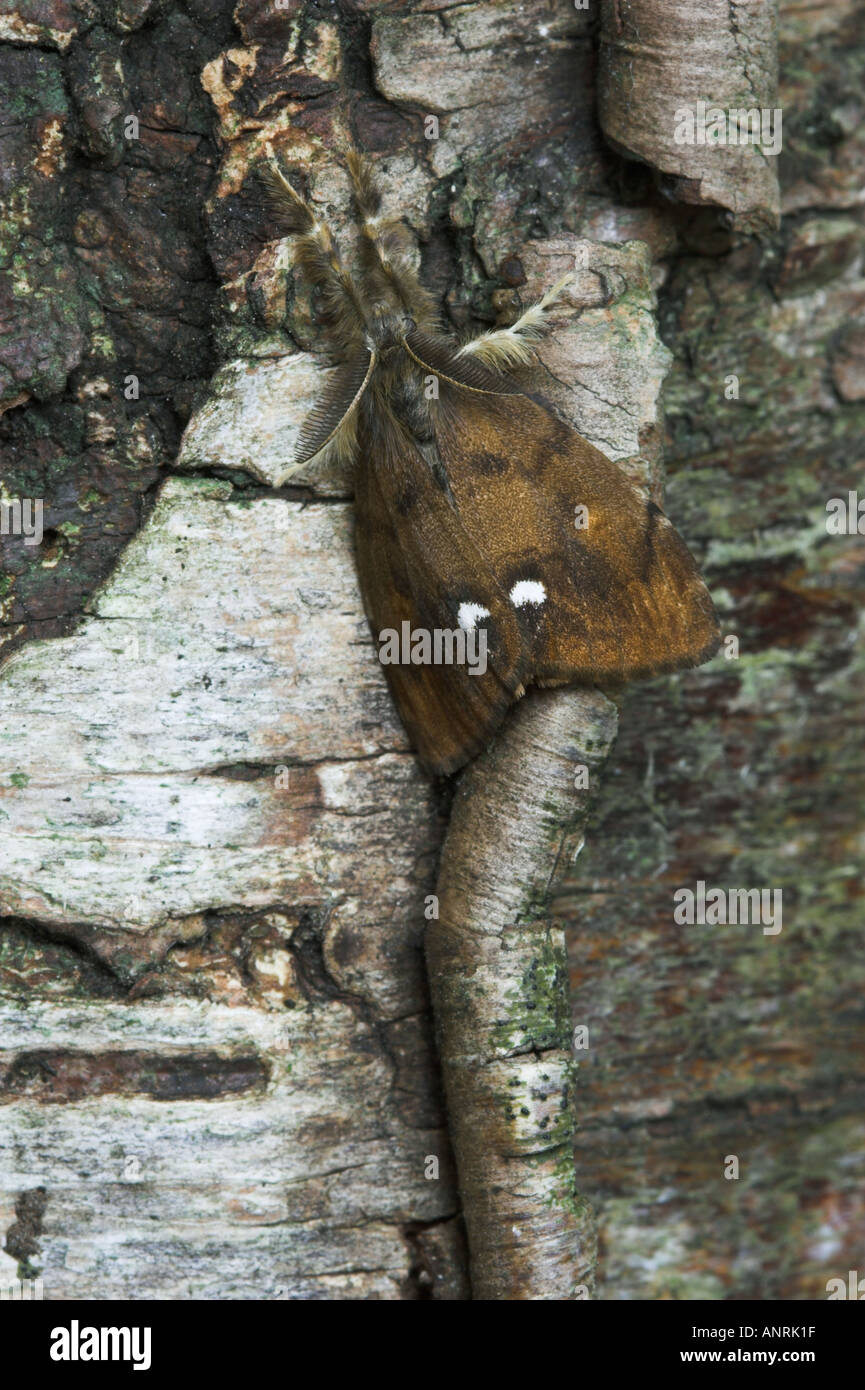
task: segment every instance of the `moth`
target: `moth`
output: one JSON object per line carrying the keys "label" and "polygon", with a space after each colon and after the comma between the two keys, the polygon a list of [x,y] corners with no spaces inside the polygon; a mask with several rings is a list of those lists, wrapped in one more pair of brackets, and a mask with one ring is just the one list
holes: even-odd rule
{"label": "moth", "polygon": [[295,237],[295,263],[320,293],[322,323],[341,359],[301,431],[294,467],[334,454],[355,463],[356,566],[374,641],[386,632],[467,634],[485,641],[485,663],[409,661],[384,665],[389,687],[413,745],[431,774],[451,774],[482,750],[528,685],[592,684],[610,686],[698,665],[712,656],[721,641],[715,609],[690,552],[663,512],[636,489],[622,470],[537,398],[524,392],[512,372],[533,361],[533,343],[541,336],[571,277],[561,280],[509,327],[490,330],[463,344],[441,331],[436,304],[414,270],[412,234],[400,219],[382,214],[382,194],[369,159],[353,150],[346,155],[359,231],[358,275],[351,274],[319,212],[294,189],[270,152],[260,174],[283,231]]}

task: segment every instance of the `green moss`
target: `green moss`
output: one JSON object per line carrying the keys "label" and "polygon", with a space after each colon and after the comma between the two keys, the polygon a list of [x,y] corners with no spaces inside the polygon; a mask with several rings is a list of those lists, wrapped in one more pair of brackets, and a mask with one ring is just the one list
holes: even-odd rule
{"label": "green moss", "polygon": [[591,1217],[591,1207],[587,1199],[579,1194],[576,1187],[576,1177],[572,1142],[564,1142],[561,1147],[557,1156],[554,1172],[555,1187],[547,1201],[549,1206],[565,1210],[578,1217],[587,1218]]}

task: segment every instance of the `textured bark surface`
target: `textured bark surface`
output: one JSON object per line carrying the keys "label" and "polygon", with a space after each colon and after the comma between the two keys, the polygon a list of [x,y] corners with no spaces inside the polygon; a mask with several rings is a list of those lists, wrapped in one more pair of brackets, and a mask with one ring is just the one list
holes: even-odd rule
{"label": "textured bark surface", "polygon": [[572,1053],[565,940],[562,925],[547,919],[550,889],[582,849],[592,783],[597,779],[615,737],[615,708],[600,693],[536,692],[524,699],[506,731],[463,777],[454,803],[439,872],[440,919],[427,928],[427,957],[442,1068],[470,1252],[473,1297],[481,1299],[563,1299],[589,1297],[594,1286],[595,1236],[590,1211],[575,1189],[573,1164],[575,1067]]}
{"label": "textured bark surface", "polygon": [[[12,656],[1,672],[0,1029],[0,1274],[42,1272],[46,1297],[467,1298],[469,1265],[438,1080],[423,962],[425,929],[443,1018],[442,1052],[465,1194],[476,1296],[566,1297],[575,1279],[601,1298],[822,1298],[827,1279],[860,1265],[863,1240],[861,874],[861,537],[826,535],[825,500],[859,486],[864,416],[862,5],[851,0],[780,8],[781,230],[758,243],[741,232],[771,226],[771,188],[735,208],[708,162],[695,206],[690,171],[663,162],[651,104],[610,106],[617,61],[587,14],[564,0],[301,3],[26,3],[0,15],[4,138],[0,372],[2,497],[45,498],[43,544],[0,536],[0,638]],[[420,775],[390,704],[361,613],[350,549],[350,479],[338,473],[282,481],[295,430],[319,382],[314,307],[263,209],[252,167],[267,141],[307,171],[310,194],[344,227],[348,186],[329,153],[350,135],[373,154],[422,243],[425,276],[456,326],[491,323],[581,255],[580,316],[559,323],[535,382],[589,437],[657,491],[665,372],[667,509],[704,565],[739,658],[631,690],[602,783],[593,766],[610,734],[610,707],[570,692],[528,701],[456,795],[440,882],[435,881],[449,799]],[[675,926],[671,893],[696,882],[784,888],[784,931]],[[567,1029],[560,1014],[563,928],[570,960],[573,1022],[587,1030],[575,1076],[577,1180],[564,1160]],[[570,759],[588,764],[594,811],[579,861],[566,862],[588,807],[563,781]],[[448,951],[456,927],[483,987],[460,1001]],[[770,7],[736,5],[715,31],[719,55]],[[752,96],[696,91],[709,102],[772,105],[762,40]],[[502,1242],[498,1271],[485,1239],[507,1208],[533,1240]],[[512,1178],[527,1171],[545,1205],[524,1206]],[[503,1176],[504,1201],[483,1212],[491,1177]],[[603,146],[598,109],[612,138],[643,165]],[[553,914],[529,885],[557,883]],[[473,1045],[490,1059],[489,1078],[472,1075]],[[739,1181],[723,1178],[728,1154],[741,1159]],[[472,847],[491,869],[472,879]]]}
{"label": "textured bark surface", "polygon": [[[863,333],[863,7],[831,3],[814,7],[781,4],[779,104],[784,108],[784,146],[779,163],[784,218],[780,235],[764,243],[734,242],[701,219],[680,229],[680,245],[660,290],[662,336],[676,356],[665,387],[669,513],[704,562],[725,630],[740,637],[740,659],[629,691],[579,872],[556,906],[568,922],[576,1021],[588,1025],[592,1042],[580,1071],[577,1183],[595,1206],[602,1235],[598,1293],[604,1298],[825,1298],[827,1280],[861,1264],[865,1230],[863,1131],[862,801],[862,536],[827,536],[825,502],[862,486],[865,387],[856,350]],[[672,891],[700,880],[723,887],[782,887],[785,921],[780,937],[764,937],[759,927],[677,927],[672,920]],[[739,1156],[740,1180],[724,1180],[724,1160]],[[730,376],[738,377],[738,398],[727,396]]]}
{"label": "textured bark surface", "polygon": [[641,160],[656,170],[667,196],[685,203],[714,205],[728,210],[733,225],[741,232],[775,230],[779,213],[777,158],[757,143],[742,143],[730,141],[725,126],[722,140],[707,143],[705,130],[690,143],[676,138],[682,111],[697,111],[697,103],[721,111],[771,111],[777,106],[777,0],[602,0],[597,109],[605,137],[627,156]]}

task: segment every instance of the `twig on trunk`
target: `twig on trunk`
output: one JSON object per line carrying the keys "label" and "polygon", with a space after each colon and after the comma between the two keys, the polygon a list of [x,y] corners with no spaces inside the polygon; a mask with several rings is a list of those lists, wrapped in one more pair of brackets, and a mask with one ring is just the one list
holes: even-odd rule
{"label": "twig on trunk", "polygon": [[[549,916],[550,890],[581,847],[592,787],[616,736],[616,707],[599,692],[533,692],[521,703],[505,732],[466,772],[457,792],[440,868],[440,919],[429,924],[426,949],[445,1088],[469,1241],[473,1295],[477,1299],[569,1299],[591,1286],[594,1255],[591,1215],[576,1193],[573,1163],[573,1077],[564,932]],[[588,788],[575,791],[575,780],[583,783],[582,768],[588,769]]]}

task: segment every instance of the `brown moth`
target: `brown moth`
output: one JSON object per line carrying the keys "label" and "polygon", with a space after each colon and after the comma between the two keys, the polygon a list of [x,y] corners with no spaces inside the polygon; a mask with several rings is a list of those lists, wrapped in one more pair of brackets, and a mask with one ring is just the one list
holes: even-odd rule
{"label": "brown moth", "polygon": [[[571,277],[565,277],[509,328],[491,331],[463,345],[440,332],[435,305],[412,268],[410,235],[401,222],[381,215],[381,195],[368,160],[354,152],[346,156],[361,234],[360,277],[348,273],[327,227],[271,161],[260,174],[286,232],[295,234],[296,263],[322,294],[323,316],[343,359],[301,432],[295,467],[331,452],[355,460],[357,566],[366,610],[376,642],[386,633],[412,635],[414,657],[384,667],[399,713],[424,765],[434,774],[452,773],[483,748],[527,685],[615,684],[699,665],[717,650],[720,638],[715,609],[689,550],[663,513],[633,486],[622,470],[504,373],[532,360],[531,347]],[[467,639],[484,648],[484,661],[458,659]],[[444,634],[438,662],[423,655],[435,649],[422,635]]]}

